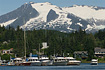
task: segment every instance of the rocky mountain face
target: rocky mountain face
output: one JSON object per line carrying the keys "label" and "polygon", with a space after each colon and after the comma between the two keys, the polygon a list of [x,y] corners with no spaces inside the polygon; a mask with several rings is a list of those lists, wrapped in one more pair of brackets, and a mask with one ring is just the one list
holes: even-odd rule
{"label": "rocky mountain face", "polygon": [[0,25],[3,26],[8,27],[9,25],[15,28],[18,26],[20,26],[22,28],[26,27],[25,28],[25,29],[30,30],[36,29],[36,30],[40,29],[44,29],[57,30],[63,32],[69,32],[74,31],[79,29],[79,27],[80,27],[88,32],[94,32],[105,28],[105,8],[103,7],[87,6],[84,5],[82,6],[75,5],[71,7],[64,7],[62,8],[55,5],[52,5],[52,4],[48,2],[43,3],[39,3],[29,2],[31,3],[26,3],[20,7],[13,11],[8,13],[1,16],[0,17]]}

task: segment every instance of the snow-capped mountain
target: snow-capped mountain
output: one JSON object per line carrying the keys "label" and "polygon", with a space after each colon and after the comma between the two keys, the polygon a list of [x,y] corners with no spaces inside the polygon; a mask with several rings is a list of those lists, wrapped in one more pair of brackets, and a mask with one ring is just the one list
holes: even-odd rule
{"label": "snow-capped mountain", "polygon": [[98,30],[100,29],[104,29],[105,27],[105,8],[103,7],[87,6],[81,6],[75,5],[71,7],[64,7],[62,8],[55,5],[52,5],[52,4],[48,2],[43,3],[39,3],[29,2],[31,3],[26,3],[20,7],[13,11],[8,13],[1,16],[0,17],[0,25],[2,26],[4,25],[6,27],[10,25],[11,26],[15,28],[19,25],[21,28],[25,28],[24,27],[28,30],[37,29],[44,29],[57,30],[63,32],[69,32],[73,31],[78,30],[79,27],[83,27],[81,28],[84,29],[88,32],[89,31],[93,32]]}

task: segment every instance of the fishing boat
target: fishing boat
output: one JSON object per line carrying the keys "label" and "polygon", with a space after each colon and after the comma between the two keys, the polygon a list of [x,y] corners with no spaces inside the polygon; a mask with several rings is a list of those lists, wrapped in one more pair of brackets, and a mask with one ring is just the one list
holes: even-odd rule
{"label": "fishing boat", "polygon": [[91,61],[91,65],[98,65],[98,59],[92,59]]}
{"label": "fishing boat", "polygon": [[70,57],[66,57],[67,61],[68,61],[67,65],[80,65],[81,61],[74,59],[76,58]]}
{"label": "fishing boat", "polygon": [[39,58],[41,62],[41,65],[44,66],[49,66],[53,65],[53,61],[48,58],[48,57],[44,55],[45,56],[42,56]]}
{"label": "fishing boat", "polygon": [[15,58],[14,58],[13,62],[15,66],[20,66],[20,65],[22,62],[22,58],[18,57],[17,57]]}
{"label": "fishing boat", "polygon": [[[40,46],[39,44],[39,60],[41,61],[41,65],[44,66],[51,66],[53,63],[53,61],[48,58],[50,57],[46,57],[48,56],[43,54],[44,55],[40,55]],[[44,53],[44,49],[45,49],[49,47],[48,45],[47,47],[47,42],[44,42],[42,43],[43,47],[42,46],[41,50],[42,48]]]}
{"label": "fishing boat", "polygon": [[38,57],[29,57],[28,60],[29,63],[30,61],[31,65],[32,66],[41,66],[41,61],[39,61]]}
{"label": "fishing boat", "polygon": [[64,57],[54,57],[53,60],[53,65],[56,66],[66,66],[68,62],[66,58]]}

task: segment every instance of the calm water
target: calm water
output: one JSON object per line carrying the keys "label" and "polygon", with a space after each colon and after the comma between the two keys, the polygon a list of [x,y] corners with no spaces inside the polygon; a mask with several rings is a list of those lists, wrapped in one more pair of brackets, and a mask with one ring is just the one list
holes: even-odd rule
{"label": "calm water", "polygon": [[87,63],[82,63],[81,65],[77,66],[0,66],[0,70],[105,70],[105,63],[101,63],[95,66],[96,65],[91,65]]}

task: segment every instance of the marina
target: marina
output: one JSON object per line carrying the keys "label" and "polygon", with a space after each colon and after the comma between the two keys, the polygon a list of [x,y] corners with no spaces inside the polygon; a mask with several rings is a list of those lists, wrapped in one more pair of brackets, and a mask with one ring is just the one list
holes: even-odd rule
{"label": "marina", "polygon": [[40,56],[42,57],[35,56],[37,57],[29,57],[25,59],[27,60],[25,60],[21,57],[22,58],[18,57],[9,59],[11,60],[5,63],[3,63],[2,59],[0,65],[3,66],[62,66],[75,65],[80,65],[81,61],[79,61],[72,57],[54,57],[50,59],[48,58],[50,57],[45,56],[47,57],[43,56]]}

